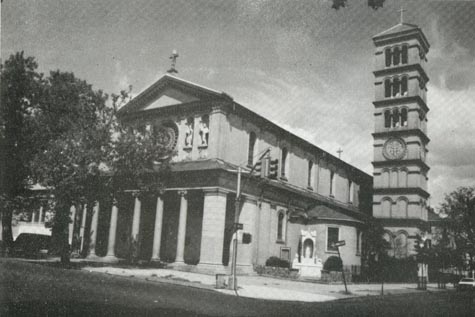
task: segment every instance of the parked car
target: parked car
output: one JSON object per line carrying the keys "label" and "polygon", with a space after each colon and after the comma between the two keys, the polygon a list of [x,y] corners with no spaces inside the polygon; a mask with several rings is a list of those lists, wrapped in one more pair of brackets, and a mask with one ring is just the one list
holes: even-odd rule
{"label": "parked car", "polygon": [[30,233],[21,233],[14,242],[13,250],[14,256],[33,257],[40,257],[46,255],[50,246],[51,236],[47,235],[36,234]]}
{"label": "parked car", "polygon": [[475,290],[475,279],[473,278],[462,278],[459,282],[457,286],[457,290]]}

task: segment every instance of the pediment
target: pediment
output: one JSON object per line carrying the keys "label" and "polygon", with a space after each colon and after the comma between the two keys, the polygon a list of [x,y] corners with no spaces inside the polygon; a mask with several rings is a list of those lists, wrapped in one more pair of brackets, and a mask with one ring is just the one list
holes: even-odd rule
{"label": "pediment", "polygon": [[221,99],[230,99],[228,95],[173,76],[166,74],[159,79],[153,84],[140,93],[134,98],[119,110],[119,115],[124,115],[128,113],[143,111],[162,108],[177,105],[200,101],[207,101]]}
{"label": "pediment", "polygon": [[146,110],[159,108],[168,106],[175,105],[192,102],[201,100],[195,96],[183,93],[183,92],[176,89],[170,88],[166,88],[162,93],[157,96],[155,100],[150,103],[146,104],[138,109]]}

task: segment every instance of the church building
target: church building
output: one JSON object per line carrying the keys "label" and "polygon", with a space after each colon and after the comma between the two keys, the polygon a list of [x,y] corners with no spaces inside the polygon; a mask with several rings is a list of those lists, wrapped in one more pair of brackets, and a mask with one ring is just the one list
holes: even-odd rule
{"label": "church building", "polygon": [[[126,193],[118,202],[118,214],[112,220],[123,217],[131,220],[132,237],[138,233],[142,257],[164,261],[176,267],[209,272],[229,272],[230,255],[238,177],[238,166],[242,168],[240,212],[239,222],[243,226],[238,232],[237,272],[252,273],[254,265],[264,265],[268,258],[276,257],[293,262],[298,266],[307,263],[319,266],[329,257],[339,254],[334,242],[345,240],[346,245],[340,248],[343,264],[356,270],[360,265],[361,237],[365,221],[371,213],[371,198],[372,178],[367,174],[284,129],[236,102],[227,94],[182,79],[167,73],[119,110],[120,120],[138,131],[162,131],[164,144],[177,152],[172,161],[173,176],[164,193],[152,199]],[[249,172],[261,157],[258,174]],[[113,243],[123,244],[128,235],[124,235]],[[109,255],[120,256],[119,248]]]}
{"label": "church building", "polygon": [[[391,243],[393,257],[405,257],[413,254],[415,235],[427,230],[429,194],[427,190],[428,168],[426,160],[428,150],[426,88],[428,77],[424,69],[430,44],[419,27],[402,22],[373,37],[375,52],[374,148],[373,177],[279,126],[268,119],[240,104],[227,94],[178,77],[175,68],[176,52],[172,55],[173,67],[119,110],[119,119],[133,130],[160,134],[160,142],[176,153],[171,160],[171,176],[163,192],[145,196],[132,189],[113,199],[108,194],[98,201],[90,218],[84,210],[71,208],[72,220],[69,236],[79,235],[81,249],[88,249],[88,259],[115,261],[128,256],[131,239],[135,241],[140,260],[166,262],[169,267],[207,273],[230,273],[233,234],[236,225],[238,242],[237,273],[253,273],[257,265],[264,265],[271,256],[286,260],[303,275],[318,278],[325,262],[331,257],[341,255],[345,268],[357,274],[361,265],[362,236],[368,217],[373,216],[381,220],[386,230],[385,238]],[[240,187],[239,221],[235,224],[236,196]],[[89,241],[89,249],[83,242]]]}

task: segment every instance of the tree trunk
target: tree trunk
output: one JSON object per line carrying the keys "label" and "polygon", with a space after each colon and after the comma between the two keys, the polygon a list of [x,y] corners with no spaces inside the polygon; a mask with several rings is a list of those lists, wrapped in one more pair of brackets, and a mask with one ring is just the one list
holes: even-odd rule
{"label": "tree trunk", "polygon": [[55,209],[54,221],[52,231],[52,240],[54,244],[53,251],[60,256],[61,262],[64,265],[68,265],[70,262],[70,249],[68,236],[69,234],[69,224],[70,220],[69,213],[69,204],[59,203]]}
{"label": "tree trunk", "polygon": [[4,209],[2,212],[2,234],[3,246],[4,250],[1,250],[4,252],[5,256],[8,256],[13,246],[12,224],[12,212],[13,211]]}

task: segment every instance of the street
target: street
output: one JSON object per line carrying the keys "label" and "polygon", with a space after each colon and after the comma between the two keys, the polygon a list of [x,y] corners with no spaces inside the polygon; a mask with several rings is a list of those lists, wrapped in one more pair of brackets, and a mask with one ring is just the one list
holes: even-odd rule
{"label": "street", "polygon": [[369,316],[432,316],[436,315],[451,316],[473,316],[475,312],[473,308],[473,295],[469,293],[457,293],[453,291],[432,293],[424,292],[398,295],[362,297],[318,303],[283,302],[251,299],[221,294],[215,291],[169,284],[138,280],[132,277],[121,277],[70,269],[65,269],[7,259],[0,259],[0,316],[7,316],[173,316]]}

